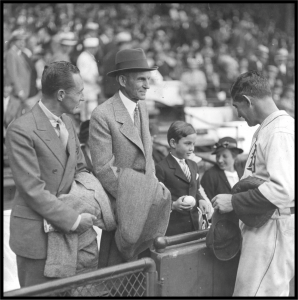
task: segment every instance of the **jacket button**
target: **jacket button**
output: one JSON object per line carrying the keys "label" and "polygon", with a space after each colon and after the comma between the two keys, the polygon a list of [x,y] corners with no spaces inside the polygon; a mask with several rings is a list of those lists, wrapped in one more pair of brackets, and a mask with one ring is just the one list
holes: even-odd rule
{"label": "jacket button", "polygon": [[56,174],[58,170],[56,169],[55,169],[51,172],[54,174]]}

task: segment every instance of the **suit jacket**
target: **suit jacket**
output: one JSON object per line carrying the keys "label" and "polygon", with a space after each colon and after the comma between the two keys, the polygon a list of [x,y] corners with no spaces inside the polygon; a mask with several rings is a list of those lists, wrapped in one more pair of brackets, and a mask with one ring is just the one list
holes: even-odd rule
{"label": "suit jacket", "polygon": [[[97,107],[92,113],[90,121],[89,141],[94,173],[102,184],[111,197],[112,203],[118,195],[118,179],[120,171],[125,168],[129,168],[142,173],[154,172],[155,168],[152,156],[152,142],[149,130],[149,119],[145,101],[139,101],[139,106],[142,136],[142,141],[132,120],[119,95],[119,91],[115,95]],[[110,232],[102,230],[101,244],[100,248],[103,249],[108,246],[111,251],[110,256],[118,259],[108,263],[102,250],[99,255],[99,267],[105,267],[113,264],[122,263],[123,261],[116,246],[115,237],[115,231]]]}
{"label": "suit jacket", "polygon": [[69,116],[63,115],[62,118],[69,132],[67,151],[63,148],[62,144],[53,127],[48,119],[37,103],[30,112],[22,116],[13,122],[8,128],[6,138],[6,144],[9,161],[16,186],[16,191],[11,215],[10,228],[10,248],[18,255],[34,259],[45,259],[47,252],[47,235],[44,231],[43,222],[43,218],[60,230],[66,233],[71,229],[78,217],[78,213],[57,198],[60,194],[68,194],[75,174],[85,169],[86,164],[74,126]]}
{"label": "suit jacket", "polygon": [[118,181],[118,174],[122,168],[130,168],[142,173],[151,172],[155,172],[154,162],[152,156],[152,141],[149,130],[149,119],[145,101],[139,101],[139,107],[141,124],[142,140],[139,135],[137,129],[134,125],[132,120],[120,97],[118,91],[114,96],[97,107],[92,113],[90,121],[90,133],[89,135],[90,149],[94,172],[105,189],[115,198],[117,197]]}
{"label": "suit jacket", "polygon": [[196,230],[199,230],[198,216],[198,212],[197,207],[199,203],[197,202],[201,199],[205,199],[201,195],[199,191],[199,176],[198,167],[196,163],[192,160],[186,159],[186,162],[190,170],[191,174],[191,181],[189,182],[177,161],[170,154],[156,165],[156,175],[159,180],[164,183],[166,187],[171,191],[172,201],[176,201],[180,197],[184,195],[189,195],[193,196],[196,200],[197,204],[190,212],[179,212],[175,210],[171,212],[170,219],[167,231],[165,236],[169,236],[179,234]]}
{"label": "suit jacket", "polygon": [[[201,184],[207,196],[210,200],[214,197],[219,194],[232,194],[232,190],[224,171],[219,168],[218,165],[214,165],[214,166],[207,170],[202,177],[201,182]],[[240,179],[242,175],[243,174],[243,170],[238,167],[237,168],[237,164],[235,164],[235,169],[237,172]]]}

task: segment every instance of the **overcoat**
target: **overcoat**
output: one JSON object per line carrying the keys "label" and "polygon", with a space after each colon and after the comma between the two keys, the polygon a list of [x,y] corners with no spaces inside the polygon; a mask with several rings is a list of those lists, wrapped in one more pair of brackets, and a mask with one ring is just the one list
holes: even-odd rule
{"label": "overcoat", "polygon": [[66,233],[71,229],[78,217],[78,213],[57,198],[60,194],[68,194],[76,172],[77,173],[84,170],[86,166],[84,156],[80,148],[80,144],[73,124],[70,118],[66,115],[62,115],[62,119],[69,133],[67,152],[63,147],[61,142],[49,120],[37,103],[30,112],[22,116],[13,122],[8,128],[6,136],[6,144],[9,161],[16,187],[16,191],[13,203],[10,225],[10,247],[17,255],[33,259],[45,259],[47,252],[47,235],[44,231],[43,223],[43,219],[45,219],[57,228]]}
{"label": "overcoat", "polygon": [[[114,96],[110,98],[93,110],[90,121],[89,141],[90,145],[90,150],[93,166],[93,171],[110,197],[112,203],[119,197],[118,192],[119,174],[125,167],[145,174],[149,172],[155,172],[154,162],[152,156],[152,141],[149,129],[149,119],[145,101],[138,101],[140,115],[142,140],[130,116],[119,95],[118,91]],[[104,251],[100,251],[99,256],[99,268],[115,264],[124,262],[116,246],[115,238],[115,231],[107,231],[103,230],[101,240],[100,250],[110,248],[110,255],[116,258],[112,261],[107,261]]]}
{"label": "overcoat", "polygon": [[139,135],[137,129],[134,125],[130,116],[119,95],[119,91],[115,95],[96,108],[92,113],[90,121],[90,135],[89,133],[90,150],[94,171],[97,177],[107,191],[116,199],[117,194],[118,174],[122,168],[130,168],[142,173],[151,172],[155,172],[154,162],[152,156],[152,141],[149,130],[149,121],[147,109],[145,101],[138,101],[140,114],[142,137],[142,141]]}

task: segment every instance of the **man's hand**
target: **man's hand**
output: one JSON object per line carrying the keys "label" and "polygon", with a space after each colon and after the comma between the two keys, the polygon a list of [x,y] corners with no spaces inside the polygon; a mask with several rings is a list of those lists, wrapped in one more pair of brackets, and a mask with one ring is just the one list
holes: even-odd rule
{"label": "man's hand", "polygon": [[79,224],[75,232],[80,234],[86,231],[93,226],[93,220],[94,222],[96,220],[96,216],[93,215],[88,213],[82,213],[81,215],[81,219]]}
{"label": "man's hand", "polygon": [[219,210],[220,213],[227,213],[232,211],[233,209],[231,201],[232,197],[232,195],[230,194],[217,194],[212,200],[211,198],[211,202],[215,210]]}
{"label": "man's hand", "polygon": [[172,206],[172,210],[181,211],[179,212],[184,211],[188,211],[192,209],[193,207],[193,205],[185,204],[183,201],[184,197],[186,197],[186,195],[179,197],[177,200],[173,202]]}
{"label": "man's hand", "polygon": [[205,200],[201,200],[203,199],[199,200],[199,207],[201,210],[203,214],[208,214],[210,211],[209,203]]}

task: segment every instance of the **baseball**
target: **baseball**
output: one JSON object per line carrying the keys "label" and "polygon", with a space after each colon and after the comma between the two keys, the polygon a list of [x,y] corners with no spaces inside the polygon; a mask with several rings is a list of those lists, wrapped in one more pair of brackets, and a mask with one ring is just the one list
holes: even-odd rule
{"label": "baseball", "polygon": [[194,197],[192,196],[187,196],[183,198],[183,202],[186,204],[193,205],[195,205],[195,201],[196,202]]}

